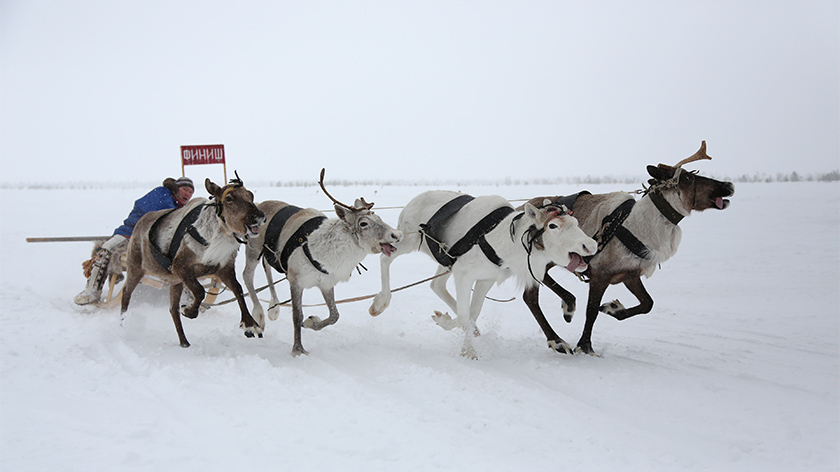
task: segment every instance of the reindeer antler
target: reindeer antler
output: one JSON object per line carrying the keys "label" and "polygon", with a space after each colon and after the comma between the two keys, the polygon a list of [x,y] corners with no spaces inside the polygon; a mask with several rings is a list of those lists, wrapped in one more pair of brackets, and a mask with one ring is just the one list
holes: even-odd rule
{"label": "reindeer antler", "polygon": [[356,208],[352,206],[347,205],[339,201],[332,196],[325,188],[324,183],[325,168],[322,168],[320,175],[319,185],[324,192],[327,197],[331,199],[334,203],[350,210],[356,211],[364,209],[369,210],[374,206],[374,202],[368,203],[366,202],[363,197],[360,200],[362,204],[362,208]]}
{"label": "reindeer antler", "polygon": [[700,149],[696,153],[689,157],[682,160],[673,167],[679,168],[683,165],[692,162],[700,160],[711,160],[712,158],[706,154],[706,143],[703,139]]}

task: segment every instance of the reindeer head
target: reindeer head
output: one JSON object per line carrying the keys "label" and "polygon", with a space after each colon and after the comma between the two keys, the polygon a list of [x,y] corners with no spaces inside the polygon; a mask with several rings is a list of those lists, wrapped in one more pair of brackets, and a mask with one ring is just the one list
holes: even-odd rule
{"label": "reindeer head", "polygon": [[652,190],[658,190],[663,192],[674,191],[679,195],[680,202],[687,211],[702,211],[712,208],[722,210],[728,207],[731,202],[724,197],[731,197],[734,193],[734,185],[730,182],[724,182],[698,175],[696,171],[687,171],[681,168],[685,164],[700,160],[712,160],[706,153],[706,144],[704,140],[699,150],[693,155],[672,166],[661,164],[657,166],[647,166],[648,173],[653,177],[649,182]]}
{"label": "reindeer head", "polygon": [[572,272],[582,272],[588,267],[582,256],[594,255],[597,249],[597,242],[588,236],[579,228],[577,219],[570,215],[566,208],[553,205],[547,200],[542,208],[538,208],[528,203],[524,204],[525,217],[533,221],[534,230],[530,236],[532,243],[546,252],[550,260],[557,265],[563,266]]}
{"label": "reindeer head", "polygon": [[252,192],[246,189],[237,174],[235,179],[231,179],[230,183],[224,187],[220,187],[208,178],[205,181],[205,187],[217,207],[217,214],[231,232],[242,235],[246,238],[259,235],[260,227],[265,221],[265,215],[254,203],[254,196]]}
{"label": "reindeer head", "polygon": [[356,199],[353,206],[342,203],[330,195],[324,185],[324,179],[325,169],[322,169],[319,183],[326,196],[333,201],[336,215],[350,227],[352,233],[356,236],[359,246],[373,254],[384,253],[387,257],[397,250],[393,245],[402,239],[402,232],[393,228],[387,224],[377,215],[372,212],[373,202],[367,203],[363,197]]}

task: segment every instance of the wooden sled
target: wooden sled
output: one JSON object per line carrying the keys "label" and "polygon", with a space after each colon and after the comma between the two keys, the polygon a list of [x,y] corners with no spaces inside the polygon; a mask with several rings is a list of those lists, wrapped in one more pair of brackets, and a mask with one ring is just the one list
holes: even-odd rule
{"label": "wooden sled", "polygon": [[[108,291],[106,297],[92,305],[103,308],[114,308],[120,306],[124,285],[124,275],[112,273],[108,278],[107,283]],[[208,310],[215,301],[219,294],[224,290],[224,286],[220,279],[215,276],[200,277],[199,279],[206,292],[205,297],[201,304],[201,311]],[[141,280],[142,284],[161,290],[169,286],[168,283],[154,276],[145,275]],[[127,255],[124,250],[120,256],[120,262],[123,274],[126,270],[126,261]]]}

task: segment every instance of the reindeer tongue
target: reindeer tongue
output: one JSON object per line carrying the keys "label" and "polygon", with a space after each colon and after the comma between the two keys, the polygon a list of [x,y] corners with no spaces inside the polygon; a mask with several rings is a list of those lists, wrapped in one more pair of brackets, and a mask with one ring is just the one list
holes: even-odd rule
{"label": "reindeer tongue", "polygon": [[390,257],[392,253],[395,248],[390,244],[386,243],[381,243],[380,245],[383,253],[385,253],[385,255]]}
{"label": "reindeer tongue", "polygon": [[724,202],[722,197],[717,197],[714,201],[718,209],[723,209],[724,207]]}
{"label": "reindeer tongue", "polygon": [[570,253],[570,261],[566,268],[568,271],[573,272],[580,267],[585,264],[582,257],[576,253]]}

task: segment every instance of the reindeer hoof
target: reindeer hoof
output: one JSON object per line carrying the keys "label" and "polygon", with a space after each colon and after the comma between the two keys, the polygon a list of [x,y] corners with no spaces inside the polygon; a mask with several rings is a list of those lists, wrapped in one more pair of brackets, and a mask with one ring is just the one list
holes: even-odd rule
{"label": "reindeer hoof", "polygon": [[185,318],[194,319],[198,317],[199,311],[198,307],[191,309],[191,307],[184,305],[182,305],[179,310],[182,316],[187,317]]}
{"label": "reindeer hoof", "polygon": [[321,324],[321,320],[319,317],[315,316],[309,316],[303,323],[303,328],[317,330],[317,325]]}
{"label": "reindeer hoof", "polygon": [[557,340],[548,340],[548,347],[553,350],[559,353],[564,354],[570,354],[570,355],[574,354],[574,351],[568,343],[561,339]]}
{"label": "reindeer hoof", "polygon": [[622,303],[618,300],[614,300],[604,304],[599,307],[599,311],[614,317],[620,320],[626,318],[626,309]]}
{"label": "reindeer hoof", "polygon": [[436,310],[431,317],[436,324],[446,330],[450,330],[454,328],[455,324],[451,316],[447,313],[442,313]]}
{"label": "reindeer hoof", "polygon": [[244,323],[240,323],[240,329],[242,329],[245,336],[249,338],[253,338],[257,336],[262,339],[263,336],[263,331],[260,327],[256,325],[250,326],[245,325]]}
{"label": "reindeer hoof", "polygon": [[377,295],[371,305],[369,309],[369,314],[374,317],[379,315],[384,312],[389,305],[390,301],[390,294],[388,298]]}
{"label": "reindeer hoof", "polygon": [[273,321],[277,320],[279,316],[279,305],[275,305],[271,307],[270,307],[268,311],[268,318]]}
{"label": "reindeer hoof", "polygon": [[466,346],[462,348],[461,355],[463,357],[472,360],[478,360],[478,356],[473,347],[471,346]]}
{"label": "reindeer hoof", "polygon": [[295,346],[292,351],[291,354],[295,357],[297,357],[301,355],[308,355],[309,353],[301,346]]}
{"label": "reindeer hoof", "polygon": [[576,309],[575,303],[569,304],[567,305],[565,301],[561,301],[563,312],[564,319],[567,323],[571,323]]}
{"label": "reindeer hoof", "polygon": [[595,352],[591,345],[591,342],[585,342],[583,343],[579,342],[576,349],[576,352],[581,352],[588,355],[599,357]]}

